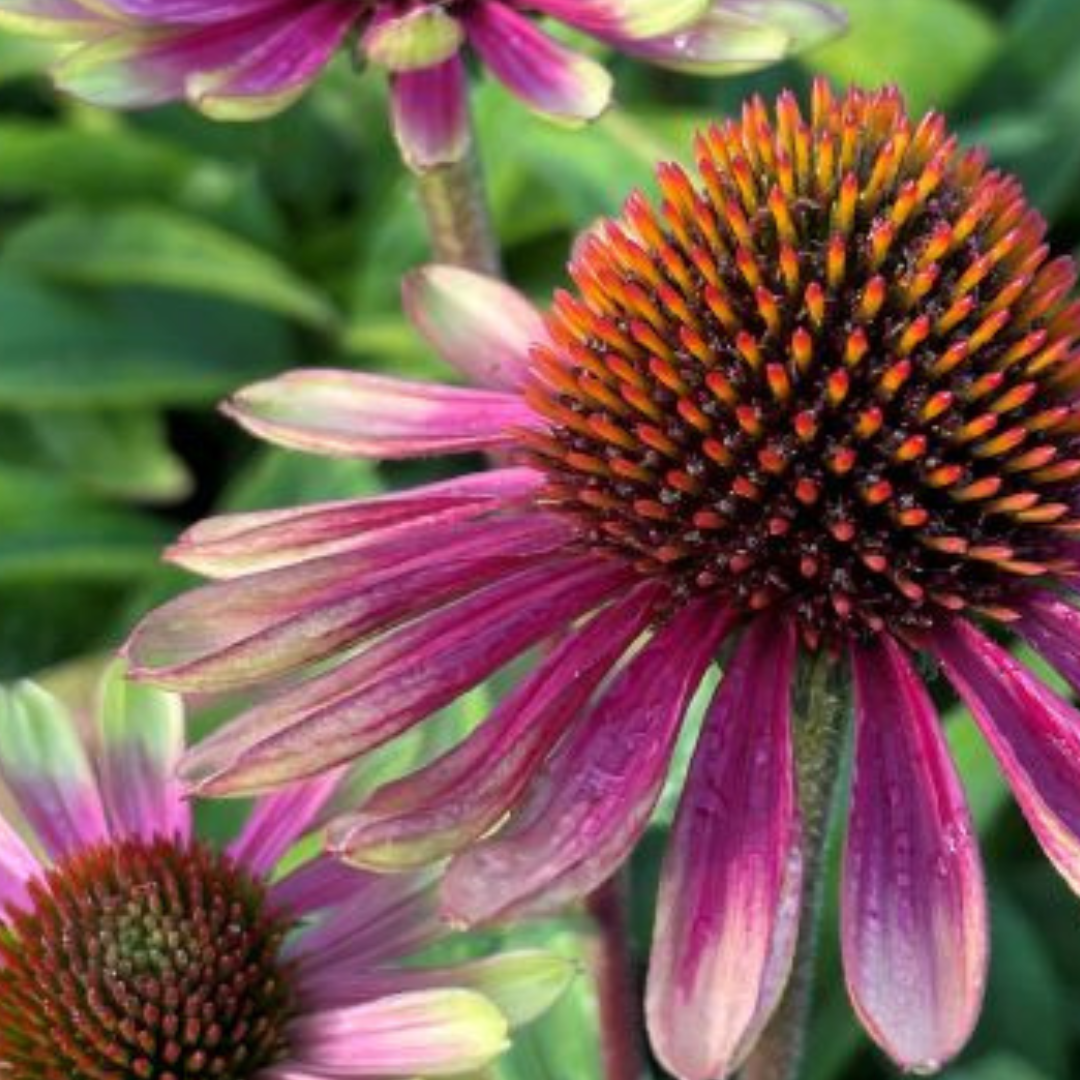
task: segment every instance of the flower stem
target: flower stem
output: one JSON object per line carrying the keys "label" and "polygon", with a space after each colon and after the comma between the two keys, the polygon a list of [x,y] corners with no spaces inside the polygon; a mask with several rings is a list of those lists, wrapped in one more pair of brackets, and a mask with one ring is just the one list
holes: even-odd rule
{"label": "flower stem", "polygon": [[802,1062],[811,1002],[820,927],[821,906],[827,872],[828,841],[848,728],[849,694],[842,680],[844,668],[823,649],[807,659],[797,692],[794,733],[798,797],[802,817],[804,873],[800,910],[800,928],[791,977],[783,998],[741,1073],[741,1080],[797,1080]]}
{"label": "flower stem", "polygon": [[629,941],[627,908],[628,884],[623,874],[617,874],[589,897],[587,907],[595,923],[597,932],[592,951],[592,961],[599,1002],[601,1047],[604,1080],[640,1080],[643,1074],[644,1062],[640,1035],[639,996],[634,975]]}
{"label": "flower stem", "polygon": [[417,173],[418,190],[427,221],[434,257],[437,261],[461,266],[495,276],[501,275],[501,261],[489,210],[487,195],[475,145],[470,141],[470,149],[461,161]]}

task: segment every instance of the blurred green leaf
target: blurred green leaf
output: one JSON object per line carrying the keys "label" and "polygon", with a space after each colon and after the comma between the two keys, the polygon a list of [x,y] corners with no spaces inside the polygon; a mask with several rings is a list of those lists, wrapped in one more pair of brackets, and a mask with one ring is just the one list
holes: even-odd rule
{"label": "blurred green leaf", "polygon": [[885,83],[897,83],[904,92],[913,111],[949,107],[996,57],[1002,33],[995,21],[966,0],[840,0],[850,17],[850,33],[813,53],[812,66],[841,83],[854,82],[873,87]]}
{"label": "blurred green leaf", "polygon": [[35,73],[44,69],[55,54],[56,46],[44,41],[12,33],[0,32],[0,83],[16,78]]}
{"label": "blurred green leaf", "polygon": [[986,1057],[968,1066],[948,1070],[942,1074],[944,1080],[1052,1080],[1049,1075],[1034,1069],[1020,1058],[1010,1054],[995,1054]]}
{"label": "blurred green leaf", "polygon": [[158,415],[149,411],[114,410],[29,414],[32,430],[53,461],[78,483],[109,496],[144,502],[173,502],[190,493],[193,481],[186,465],[169,447],[163,423]]}
{"label": "blurred green leaf", "polygon": [[67,209],[39,217],[8,236],[3,257],[6,264],[55,281],[97,286],[136,285],[175,289],[247,303],[327,329],[336,321],[332,308],[321,296],[273,256],[234,236],[195,218],[159,208],[130,207],[118,210],[87,212]]}
{"label": "blurred green leaf", "polygon": [[167,403],[205,403],[264,373],[284,366],[288,354],[280,326],[261,314],[211,302],[194,303],[186,298],[134,293],[87,296],[26,280],[0,268],[0,408],[47,409],[118,407]]}

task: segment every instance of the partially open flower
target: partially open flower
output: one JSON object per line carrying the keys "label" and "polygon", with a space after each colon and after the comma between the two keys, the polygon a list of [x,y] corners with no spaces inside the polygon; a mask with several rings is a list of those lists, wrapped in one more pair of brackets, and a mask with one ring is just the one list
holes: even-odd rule
{"label": "partially open flower", "polygon": [[224,119],[256,119],[278,111],[300,96],[339,50],[347,47],[391,73],[395,129],[408,163],[420,169],[454,161],[464,152],[468,137],[464,59],[467,45],[506,87],[536,111],[575,124],[596,118],[611,101],[611,78],[600,64],[544,34],[530,15],[545,16],[657,64],[713,75],[764,66],[838,33],[843,17],[821,0],[0,0],[0,26],[51,35],[77,44],[56,69],[60,86],[90,101],[112,107],[142,107],[185,98],[208,115]]}
{"label": "partially open flower", "polygon": [[792,960],[803,836],[792,771],[791,688],[798,654],[829,650],[854,680],[855,765],[843,879],[843,954],[852,999],[871,1035],[905,1068],[933,1069],[963,1046],[979,1013],[988,934],[981,865],[964,798],[914,656],[936,659],[971,710],[1048,857],[1080,890],[1080,716],[985,632],[1020,634],[1080,689],[1080,611],[1074,607],[1080,521],[1080,315],[1071,260],[1049,258],[1042,221],[1012,179],[989,168],[981,152],[961,150],[937,114],[912,122],[894,90],[835,95],[819,83],[808,118],[786,93],[771,114],[760,100],[698,138],[696,174],[662,165],[658,208],[639,194],[579,246],[571,271],[577,289],[558,295],[546,322],[509,288],[447,268],[428,269],[410,284],[408,299],[418,325],[483,391],[441,387],[336,371],[299,372],[242,390],[229,409],[250,430],[282,445],[331,454],[396,457],[485,449],[518,455],[519,464],[380,499],[210,519],[175,547],[174,560],[219,580],[152,613],[128,646],[141,675],[182,690],[213,691],[277,681],[264,699],[187,756],[183,775],[196,791],[259,792],[351,759],[418,723],[515,657],[547,642],[531,672],[469,739],[420,772],[390,785],[332,832],[335,844],[356,863],[393,870],[452,855],[444,907],[469,924],[563,901],[597,887],[626,857],[652,814],[688,705],[722,645],[732,650],[690,768],[663,876],[648,1001],[651,1034],[662,1061],[682,1080],[714,1080],[737,1068],[778,1001]]}
{"label": "partially open flower", "polygon": [[429,875],[377,877],[319,856],[279,873],[279,864],[317,821],[336,785],[335,775],[290,788],[257,804],[241,834],[223,851],[194,835],[190,810],[172,776],[184,743],[179,701],[164,693],[126,685],[113,671],[90,748],[71,717],[57,700],[31,683],[0,692],[0,779],[14,799],[17,820],[0,819],[0,1074],[8,1080],[174,1080],[198,1076],[269,1080],[457,1075],[481,1067],[505,1049],[509,1022],[523,1022],[547,1008],[571,975],[566,962],[539,952],[512,953],[452,968],[402,967],[401,960],[440,937]]}

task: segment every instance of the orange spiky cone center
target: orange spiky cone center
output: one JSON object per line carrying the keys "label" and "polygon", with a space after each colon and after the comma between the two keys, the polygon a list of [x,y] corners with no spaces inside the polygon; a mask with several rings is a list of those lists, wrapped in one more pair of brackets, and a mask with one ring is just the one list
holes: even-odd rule
{"label": "orange spiky cone center", "polygon": [[523,434],[534,460],[550,475],[545,500],[578,521],[589,544],[632,557],[644,573],[665,575],[684,594],[712,591],[748,612],[787,603],[812,646],[826,636],[928,627],[942,614],[968,608],[1007,620],[1010,594],[1022,580],[1062,572],[1075,566],[1070,535],[1078,530],[1080,306],[1068,298],[1076,276],[1070,259],[1049,260],[1041,217],[1027,206],[1017,182],[988,168],[981,152],[962,152],[935,113],[913,124],[897,91],[851,91],[839,99],[818,82],[807,119],[791,95],[782,95],[773,114],[757,99],[741,115],[698,136],[696,178],[675,164],[659,168],[660,206],[633,195],[619,218],[598,228],[582,243],[570,269],[578,291],[558,294],[549,320],[554,346],[538,348],[528,399],[548,423],[545,432]]}
{"label": "orange spiky cone center", "polygon": [[227,858],[202,847],[159,840],[152,843],[129,841],[96,847],[66,861],[30,887],[30,908],[0,915],[0,1074],[11,1080],[183,1080],[196,1077],[244,1080],[279,1058],[284,1050],[284,1027],[293,1006],[289,974],[277,955],[288,924],[267,911],[264,887]]}

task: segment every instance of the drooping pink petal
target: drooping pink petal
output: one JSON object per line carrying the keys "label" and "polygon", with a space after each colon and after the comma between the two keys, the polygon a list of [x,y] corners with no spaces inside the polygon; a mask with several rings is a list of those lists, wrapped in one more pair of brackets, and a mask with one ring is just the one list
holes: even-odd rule
{"label": "drooping pink petal", "polygon": [[1063,597],[1045,591],[1033,592],[1017,605],[1022,614],[1020,619],[1011,624],[1011,628],[1022,635],[1066,680],[1076,692],[1080,694],[1080,611]]}
{"label": "drooping pink petal", "polygon": [[310,369],[294,372],[241,389],[224,410],[251,433],[284,447],[333,456],[388,458],[407,458],[492,448],[509,443],[511,428],[536,424],[534,415],[519,398],[491,390],[472,390],[347,371]]}
{"label": "drooping pink petal", "polygon": [[38,876],[41,871],[40,865],[23,840],[6,820],[0,815],[0,925],[4,920],[4,911],[9,905],[24,906],[27,900],[26,885],[30,880]]}
{"label": "drooping pink petal", "polygon": [[106,815],[92,767],[71,716],[57,699],[33,683],[23,682],[8,690],[0,688],[0,777],[12,793],[20,811],[48,856],[57,861],[90,846],[108,841],[109,832]]}
{"label": "drooping pink petal", "polygon": [[72,0],[0,0],[0,28],[21,34],[61,39],[79,40],[96,31],[100,25],[100,18],[88,8]]}
{"label": "drooping pink petal", "polygon": [[427,610],[517,569],[544,559],[567,543],[568,528],[551,516],[532,515],[462,524],[416,535],[385,549],[340,554],[192,590],[152,612],[136,627],[124,649],[134,676],[182,691],[218,691],[256,684],[329,656],[402,619]]}
{"label": "drooping pink petal", "polygon": [[710,0],[664,0],[663,4],[655,0],[531,0],[529,6],[571,25],[591,33],[622,36],[637,39],[668,33],[687,27],[705,13]]}
{"label": "drooping pink petal", "polygon": [[[309,985],[320,985],[323,980],[362,969],[373,969],[402,959],[426,947],[445,933],[445,927],[438,919],[432,874],[372,875],[353,868],[347,868],[354,879],[349,899],[323,914],[312,928],[303,930],[289,939],[284,948],[284,957],[296,963],[301,993]],[[273,899],[278,900],[285,893],[275,886]]]}
{"label": "drooping pink petal", "polygon": [[279,792],[258,801],[239,836],[228,848],[229,855],[255,876],[269,877],[273,869],[290,848],[311,828],[335,792],[341,779],[340,770],[333,770],[317,778],[292,785]]}
{"label": "drooping pink petal", "polygon": [[841,32],[844,26],[842,12],[813,0],[783,0],[777,3],[761,3],[757,0],[713,0],[709,11],[692,26],[671,33],[634,41],[613,39],[619,49],[655,64],[698,74],[732,74],[756,69],[779,61],[792,54],[820,43]]}
{"label": "drooping pink petal", "polygon": [[[289,1026],[288,1039],[292,1055],[317,1075],[394,1077],[451,1076],[481,1068],[508,1048],[507,1023],[497,1008],[484,997],[469,990],[437,989],[402,994],[351,1007],[302,1015]],[[270,1069],[267,1077],[279,1077],[289,1074]]]}
{"label": "drooping pink petal", "polygon": [[646,1000],[648,1026],[655,1052],[668,1070],[683,1080],[713,1080],[730,1075],[741,1063],[778,1003],[789,973],[796,941],[801,880],[800,827],[795,792],[790,705],[796,657],[795,629],[787,621],[759,618],[746,632],[707,715],[680,804],[663,867]]}
{"label": "drooping pink petal", "polygon": [[174,773],[184,749],[185,727],[183,703],[171,693],[129,682],[122,664],[114,664],[105,677],[98,716],[99,738],[98,773],[112,836],[127,836],[151,840],[157,837],[186,839],[190,833],[191,815]]}
{"label": "drooping pink petal", "polygon": [[[108,9],[134,23],[165,25],[219,25],[238,22],[257,15],[270,16],[283,14],[286,9],[295,10],[295,5],[289,0],[107,0]],[[103,0],[89,0],[87,6],[98,10],[103,6]]]}
{"label": "drooping pink petal", "polygon": [[533,784],[524,804],[506,831],[453,859],[445,880],[442,906],[452,922],[472,924],[528,911],[551,908],[588,893],[609,877],[632,850],[659,797],[680,725],[697,688],[732,620],[711,598],[693,603],[676,616],[629,662],[591,712],[574,729]]}
{"label": "drooping pink petal", "polygon": [[456,163],[466,156],[470,142],[467,77],[461,57],[454,55],[436,65],[398,73],[391,78],[391,112],[393,131],[404,160],[410,168],[420,172]]}
{"label": "drooping pink petal", "polygon": [[884,636],[876,644],[853,648],[856,695],[856,740],[854,786],[844,866],[842,933],[845,974],[856,1010],[872,1036],[905,1071],[936,1071],[965,1045],[977,1021],[985,985],[988,954],[987,912],[981,864],[970,816],[933,704],[899,644]]}
{"label": "drooping pink petal", "polygon": [[961,618],[935,630],[928,641],[956,689],[966,703],[996,757],[1024,815],[1045,852],[1074,891],[1080,892],[1080,715],[1006,651]]}
{"label": "drooping pink petal", "polygon": [[600,612],[581,631],[568,635],[469,738],[426,767],[375,792],[359,812],[338,820],[329,831],[331,849],[358,865],[384,870],[407,868],[442,858],[491,829],[516,802],[538,767],[570,725],[617,660],[647,626],[663,589],[644,583],[623,600]]}
{"label": "drooping pink petal", "polygon": [[580,122],[597,118],[610,104],[613,80],[606,70],[596,62],[557,43],[540,31],[527,17],[500,3],[485,3],[473,6],[463,15],[470,41],[493,73],[509,90],[536,111],[566,120]]}
{"label": "drooping pink petal", "polygon": [[289,911],[295,918],[303,918],[327,908],[361,901],[365,882],[359,879],[357,870],[335,859],[320,856],[307,862],[273,883],[269,889],[270,900],[275,910]]}
{"label": "drooping pink petal", "polygon": [[530,468],[504,468],[469,475],[379,497],[314,504],[288,509],[230,514],[205,519],[187,530],[166,554],[171,562],[209,577],[225,579],[302,562],[316,557],[380,545],[403,538],[407,528],[444,524],[527,502],[544,482],[542,474]]}
{"label": "drooping pink petal", "polygon": [[531,368],[530,353],[532,346],[549,342],[550,338],[543,319],[538,310],[517,290],[494,278],[459,267],[444,265],[429,265],[413,272],[406,277],[403,288],[404,308],[410,320],[440,356],[465,375],[472,384],[512,391],[520,390],[527,380]]}
{"label": "drooping pink petal", "polygon": [[358,14],[351,5],[324,0],[299,9],[291,2],[255,5],[243,16],[226,21],[214,20],[203,25],[179,24],[167,33],[155,25],[148,29],[138,24],[109,35],[89,38],[86,44],[66,55],[54,71],[58,84],[64,89],[95,104],[113,108],[146,107],[186,97],[206,113],[228,119],[256,119],[282,109],[301,94],[337,48]]}
{"label": "drooping pink petal", "polygon": [[503,580],[390,635],[325,675],[320,675],[248,711],[188,753],[182,776],[201,794],[244,794],[264,791],[355,758],[398,735],[446,705],[508,662],[627,585],[630,572],[620,564],[585,557],[556,559]]}

